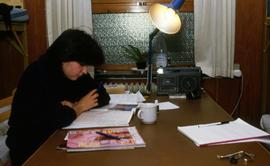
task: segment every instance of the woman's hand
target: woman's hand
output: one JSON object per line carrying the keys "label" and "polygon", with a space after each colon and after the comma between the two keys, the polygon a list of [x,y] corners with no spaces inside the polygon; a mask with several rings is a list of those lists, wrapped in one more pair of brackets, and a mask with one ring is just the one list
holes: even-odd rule
{"label": "woman's hand", "polygon": [[64,101],[61,102],[61,103],[63,106],[67,106],[71,108],[73,108],[74,103],[64,100]]}
{"label": "woman's hand", "polygon": [[99,95],[98,94],[96,89],[95,89],[91,91],[83,97],[77,102],[73,103],[68,101],[62,101],[61,103],[62,105],[70,107],[75,110],[75,111],[77,115],[77,116],[81,114],[81,113],[97,106],[98,106],[98,99],[97,99]]}

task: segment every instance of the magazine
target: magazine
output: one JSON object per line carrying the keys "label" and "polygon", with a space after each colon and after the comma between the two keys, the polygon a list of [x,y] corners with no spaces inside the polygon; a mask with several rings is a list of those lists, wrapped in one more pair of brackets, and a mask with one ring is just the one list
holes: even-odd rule
{"label": "magazine", "polygon": [[119,128],[107,128],[79,130],[72,130],[68,132],[67,139],[66,151],[69,152],[90,151],[103,150],[131,149],[142,147],[145,147],[145,143],[135,127],[123,127]]}

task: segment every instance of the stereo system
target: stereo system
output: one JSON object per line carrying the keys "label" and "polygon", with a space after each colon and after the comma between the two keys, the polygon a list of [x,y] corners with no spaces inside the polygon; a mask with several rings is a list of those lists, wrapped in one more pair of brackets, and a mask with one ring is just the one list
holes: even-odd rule
{"label": "stereo system", "polygon": [[158,74],[157,77],[157,94],[160,95],[182,94],[186,94],[187,98],[190,99],[195,99],[200,97],[201,93],[201,77],[202,73],[200,67],[185,67],[169,68],[169,67],[163,69],[163,74]]}

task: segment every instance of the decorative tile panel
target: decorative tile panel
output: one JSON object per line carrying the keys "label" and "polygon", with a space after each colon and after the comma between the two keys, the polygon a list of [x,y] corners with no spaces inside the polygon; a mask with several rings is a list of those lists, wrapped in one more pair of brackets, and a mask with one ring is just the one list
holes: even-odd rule
{"label": "decorative tile panel", "polygon": [[[129,45],[133,45],[139,48],[142,52],[147,52],[148,46],[149,34],[152,33],[155,28],[152,24],[150,19],[148,13],[122,13],[118,14],[93,14],[93,25],[94,35],[95,39],[99,42],[105,54],[105,64],[124,64],[135,63],[124,56],[121,46]],[[164,37],[167,47],[167,53],[171,60],[172,64],[194,64],[194,28],[193,13],[179,13],[182,21],[182,28],[178,33],[173,35],[169,35],[159,32],[156,36],[162,35]],[[155,43],[154,44],[155,37],[153,41],[153,47]],[[153,62],[156,57],[153,57]]]}

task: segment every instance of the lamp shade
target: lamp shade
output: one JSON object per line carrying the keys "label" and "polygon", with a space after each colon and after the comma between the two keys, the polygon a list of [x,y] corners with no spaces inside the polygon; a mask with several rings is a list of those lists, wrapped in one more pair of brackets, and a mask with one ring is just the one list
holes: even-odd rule
{"label": "lamp shade", "polygon": [[181,26],[181,21],[178,15],[174,10],[173,8],[160,4],[156,3],[151,6],[149,10],[149,14],[153,24],[162,32],[168,34],[174,34],[178,32],[180,30]]}
{"label": "lamp shade", "polygon": [[157,3],[151,6],[149,10],[149,14],[151,19],[153,23],[161,32],[169,34],[174,34],[178,32],[181,28],[181,21],[178,15],[175,11],[176,10],[178,10],[183,4],[185,0],[173,0],[170,4],[166,5],[164,5]]}

